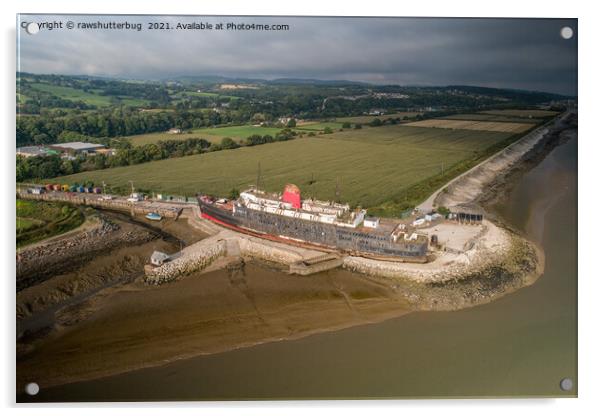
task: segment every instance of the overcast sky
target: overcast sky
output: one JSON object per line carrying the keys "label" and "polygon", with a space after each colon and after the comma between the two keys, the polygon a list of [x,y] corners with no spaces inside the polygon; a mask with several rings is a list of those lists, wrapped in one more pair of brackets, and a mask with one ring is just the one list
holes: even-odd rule
{"label": "overcast sky", "polygon": [[[416,85],[445,85],[456,84],[525,89],[577,95],[577,20],[496,19],[337,18],[241,17],[50,16],[21,15],[21,22],[63,22],[63,29],[48,30],[43,28],[36,35],[29,35],[23,28],[19,29],[18,38],[19,70],[34,73],[72,74],[157,79],[188,75],[216,75],[272,79],[284,77],[351,80],[385,84]],[[288,24],[289,31],[181,30],[147,30],[149,22],[163,22],[171,24],[196,22],[223,23]],[[77,30],[78,22],[142,22],[143,30]],[[560,37],[560,29],[565,26],[573,27],[576,36],[569,40]],[[66,29],[68,20],[77,26],[73,29]]]}

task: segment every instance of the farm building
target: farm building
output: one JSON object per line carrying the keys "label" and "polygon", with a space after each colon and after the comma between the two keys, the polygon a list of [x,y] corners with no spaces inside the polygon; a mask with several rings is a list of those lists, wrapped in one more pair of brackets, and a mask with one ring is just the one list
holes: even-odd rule
{"label": "farm building", "polygon": [[116,154],[116,150],[115,149],[107,148],[103,148],[101,149],[97,149],[96,152],[98,154],[103,154],[107,156],[113,156]]}
{"label": "farm building", "polygon": [[64,153],[68,153],[72,154],[77,153],[95,153],[97,150],[106,148],[105,146],[100,144],[80,142],[69,142],[67,143],[59,143],[51,145],[48,147],[54,150]]}
{"label": "farm building", "polygon": [[21,156],[28,157],[41,156],[45,156],[54,154],[58,154],[58,152],[52,150],[42,146],[27,146],[23,147],[17,147],[16,154]]}
{"label": "farm building", "polygon": [[181,134],[182,132],[182,130],[178,128],[172,128],[168,130],[168,134]]}

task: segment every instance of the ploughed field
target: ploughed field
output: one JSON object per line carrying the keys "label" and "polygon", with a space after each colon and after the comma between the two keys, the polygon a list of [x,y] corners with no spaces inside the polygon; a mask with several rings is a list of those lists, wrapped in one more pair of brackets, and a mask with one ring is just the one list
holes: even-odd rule
{"label": "ploughed field", "polygon": [[543,121],[541,118],[532,118],[516,116],[497,115],[491,114],[454,114],[442,117],[438,119],[457,120],[464,120],[483,121],[504,122],[527,123],[539,123]]}
{"label": "ploughed field", "polygon": [[406,125],[417,127],[427,127],[447,129],[456,129],[471,130],[486,131],[503,132],[520,133],[532,128],[533,124],[529,123],[525,123],[490,121],[460,120],[454,119],[431,119],[409,123]]}
{"label": "ploughed field", "polygon": [[133,181],[135,187],[156,192],[193,195],[197,192],[227,197],[232,189],[242,190],[256,183],[259,163],[261,167],[260,187],[273,191],[281,191],[286,183],[296,183],[301,189],[304,197],[313,196],[320,199],[333,200],[338,181],[341,200],[368,208],[386,206],[386,209],[373,211],[379,215],[398,215],[400,209],[404,209],[424,198],[447,180],[470,167],[485,157],[519,137],[514,133],[413,127],[398,124],[373,128],[367,127],[311,137],[303,137],[292,140],[152,162],[136,165],[82,173],[61,177],[61,181],[67,183],[81,183],[88,180],[98,183],[104,181],[113,188],[129,189],[129,180]]}
{"label": "ploughed field", "polygon": [[519,117],[536,118],[547,117],[551,117],[557,115],[558,113],[557,111],[532,109],[528,110],[516,109],[504,109],[500,110],[492,110],[480,112],[483,114],[496,115]]}

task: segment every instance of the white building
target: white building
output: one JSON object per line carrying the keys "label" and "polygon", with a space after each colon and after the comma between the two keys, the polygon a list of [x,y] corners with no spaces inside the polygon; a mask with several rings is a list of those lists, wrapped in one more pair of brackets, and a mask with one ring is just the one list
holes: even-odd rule
{"label": "white building", "polygon": [[365,217],[364,220],[364,227],[370,228],[374,228],[374,229],[378,227],[380,222],[380,219],[376,217]]}
{"label": "white building", "polygon": [[170,256],[168,254],[158,251],[154,251],[151,256],[151,264],[155,266],[160,266],[164,264],[166,262],[170,260]]}
{"label": "white building", "polygon": [[414,226],[418,226],[422,225],[426,222],[424,218],[419,218],[414,221],[413,221],[412,225]]}

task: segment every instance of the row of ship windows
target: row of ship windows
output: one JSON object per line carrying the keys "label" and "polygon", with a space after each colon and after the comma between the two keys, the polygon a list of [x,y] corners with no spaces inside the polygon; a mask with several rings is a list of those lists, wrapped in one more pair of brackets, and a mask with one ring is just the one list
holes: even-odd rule
{"label": "row of ship windows", "polygon": [[350,235],[356,237],[364,238],[368,238],[374,240],[387,241],[388,239],[387,237],[377,236],[369,234],[362,233],[356,232],[344,232],[339,231],[337,234],[340,239],[347,239],[351,240],[351,237],[347,237],[346,235]]}

